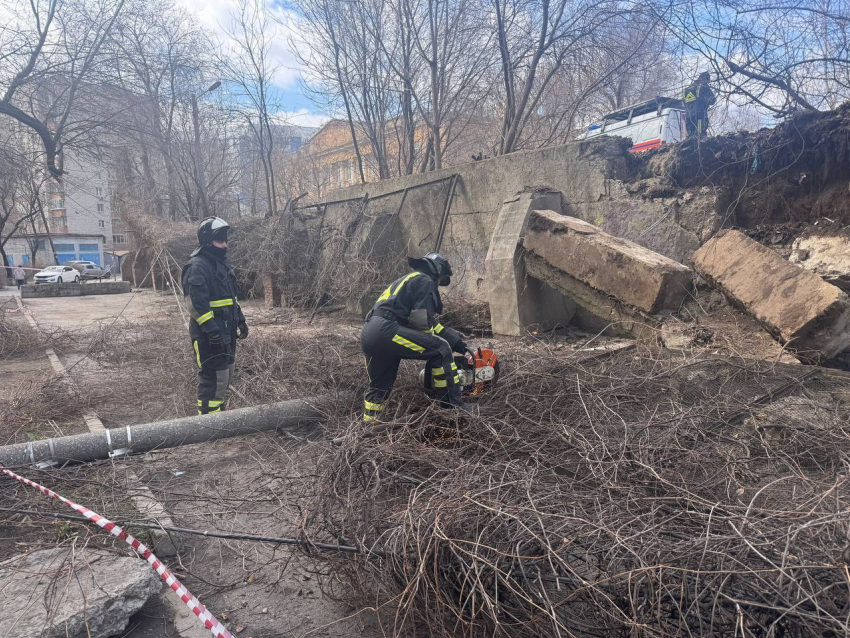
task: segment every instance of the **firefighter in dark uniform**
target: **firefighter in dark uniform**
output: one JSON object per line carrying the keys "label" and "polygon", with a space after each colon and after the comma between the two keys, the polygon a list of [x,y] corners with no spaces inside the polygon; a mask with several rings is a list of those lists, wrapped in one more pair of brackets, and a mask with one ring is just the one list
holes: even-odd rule
{"label": "firefighter in dark uniform", "polygon": [[189,298],[190,314],[189,332],[192,343],[192,356],[197,365],[199,378],[197,400],[198,414],[216,413],[224,410],[235,362],[236,340],[247,337],[248,329],[243,313],[238,303],[236,281],[234,271],[226,259],[228,224],[220,218],[209,217],[201,221],[197,233],[199,245],[183,268],[181,278],[184,295]]}
{"label": "firefighter in dark uniform", "polygon": [[709,86],[710,76],[709,72],[702,72],[694,83],[683,90],[683,100],[685,105],[687,137],[703,138],[707,135],[708,121],[708,107],[715,103],[715,97]]}
{"label": "firefighter in dark uniform", "polygon": [[371,422],[379,419],[395,381],[401,359],[424,360],[428,362],[433,387],[444,407],[456,407],[468,412],[472,408],[462,400],[460,381],[452,352],[464,353],[469,350],[460,333],[439,323],[435,317],[444,310],[437,286],[449,286],[452,271],[449,262],[440,254],[430,253],[421,259],[407,258],[414,271],[396,280],[382,293],[369,313],[361,334],[361,343],[370,384],[365,396],[364,422]]}

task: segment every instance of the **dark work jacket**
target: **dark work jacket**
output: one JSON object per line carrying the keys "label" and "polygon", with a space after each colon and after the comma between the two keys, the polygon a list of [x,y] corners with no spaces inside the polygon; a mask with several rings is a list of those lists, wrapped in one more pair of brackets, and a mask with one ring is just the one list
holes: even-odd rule
{"label": "dark work jacket", "polygon": [[218,259],[203,248],[194,251],[182,271],[181,282],[184,294],[190,301],[190,334],[194,338],[219,330],[225,343],[230,343],[235,341],[237,325],[245,318],[238,303],[235,273],[227,261]]}
{"label": "dark work jacket", "polygon": [[436,281],[424,273],[414,271],[394,281],[379,297],[373,307],[373,313],[380,309],[380,315],[388,318],[385,313],[391,313],[397,322],[411,328],[439,336],[446,340],[453,349],[462,339],[460,333],[439,323],[436,316],[443,312],[443,306]]}
{"label": "dark work jacket", "polygon": [[698,117],[706,113],[709,106],[715,103],[715,97],[707,83],[698,82],[686,88],[683,92],[683,98],[688,115]]}

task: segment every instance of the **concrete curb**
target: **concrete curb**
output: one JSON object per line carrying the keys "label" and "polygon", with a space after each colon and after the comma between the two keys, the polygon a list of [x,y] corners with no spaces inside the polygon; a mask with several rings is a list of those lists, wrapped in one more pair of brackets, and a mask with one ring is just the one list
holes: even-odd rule
{"label": "concrete curb", "polygon": [[131,284],[127,281],[113,281],[109,282],[74,283],[50,284],[26,284],[21,289],[21,297],[25,299],[30,298],[69,297],[108,294],[121,294],[131,292]]}

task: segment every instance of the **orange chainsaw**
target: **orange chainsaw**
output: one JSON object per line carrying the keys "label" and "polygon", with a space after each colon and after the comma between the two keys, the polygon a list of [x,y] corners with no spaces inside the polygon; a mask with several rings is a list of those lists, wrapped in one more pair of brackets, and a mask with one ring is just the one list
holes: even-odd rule
{"label": "orange chainsaw", "polygon": [[[463,394],[470,396],[480,396],[488,386],[497,383],[499,376],[499,365],[498,356],[492,348],[479,348],[475,350],[469,350],[464,354],[455,354],[454,359]],[[426,367],[420,374],[420,380],[428,391],[433,389],[432,377],[430,367]]]}

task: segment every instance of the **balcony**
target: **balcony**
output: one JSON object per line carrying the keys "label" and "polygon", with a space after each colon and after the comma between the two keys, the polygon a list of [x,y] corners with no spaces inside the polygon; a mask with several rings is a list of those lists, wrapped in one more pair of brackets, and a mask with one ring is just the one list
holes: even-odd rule
{"label": "balcony", "polygon": [[65,210],[65,201],[63,197],[59,199],[53,199],[50,203],[50,208],[52,211],[61,210]]}

